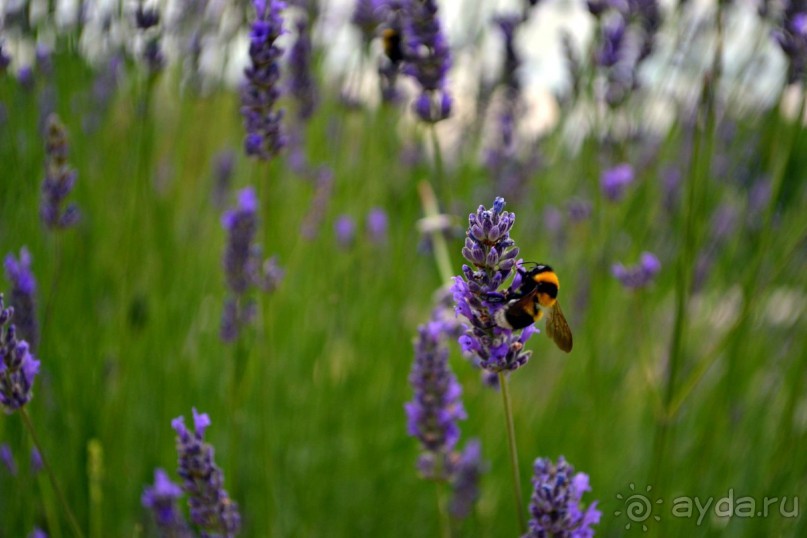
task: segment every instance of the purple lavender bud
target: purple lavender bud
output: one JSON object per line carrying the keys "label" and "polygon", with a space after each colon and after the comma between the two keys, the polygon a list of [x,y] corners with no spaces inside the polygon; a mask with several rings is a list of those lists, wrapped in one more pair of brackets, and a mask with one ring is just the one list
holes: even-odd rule
{"label": "purple lavender bud", "polygon": [[596,508],[596,500],[583,513],[582,497],[584,493],[591,490],[588,476],[583,473],[574,474],[574,469],[561,455],[556,465],[549,459],[539,458],[535,460],[534,467],[533,490],[530,507],[531,518],[528,525],[529,530],[525,538],[567,537],[572,538],[591,538],[595,534],[591,527],[599,522],[602,513]]}
{"label": "purple lavender bud", "polygon": [[51,48],[44,44],[38,43],[35,49],[35,62],[36,70],[46,76],[52,74],[53,70],[52,52]]}
{"label": "purple lavender bud", "polygon": [[640,260],[639,264],[630,267],[626,267],[620,263],[612,265],[612,273],[620,282],[625,287],[629,289],[637,289],[645,287],[651,284],[661,269],[661,264],[657,257],[651,253],[647,252],[643,252],[640,256]]}
{"label": "purple lavender bud", "polygon": [[485,465],[482,459],[481,445],[478,439],[472,439],[467,442],[463,451],[452,464],[453,476],[451,481],[453,493],[449,506],[449,511],[454,518],[466,518],[471,512],[479,496],[479,483],[481,476],[485,469]]}
{"label": "purple lavender bud", "polygon": [[36,349],[39,337],[39,329],[36,317],[36,281],[31,270],[31,257],[27,248],[23,247],[20,251],[19,260],[11,253],[7,255],[4,262],[6,275],[12,286],[10,301],[15,307],[15,319],[18,336],[30,344],[32,351]]}
{"label": "purple lavender bud", "polygon": [[626,189],[634,181],[634,173],[631,164],[624,163],[603,171],[601,178],[601,186],[604,194],[607,199],[613,202],[619,201],[624,195]]}
{"label": "purple lavender bud", "polygon": [[43,469],[44,465],[41,454],[37,448],[33,447],[30,453],[30,468],[31,474],[37,474]]}
{"label": "purple lavender bud", "polygon": [[20,85],[24,90],[29,92],[33,90],[35,84],[35,80],[33,68],[30,66],[22,66],[17,73],[17,80]]}
{"label": "purple lavender bud", "polygon": [[27,538],[48,538],[48,535],[42,530],[38,528],[34,528],[34,530],[29,534]]}
{"label": "purple lavender bud", "polygon": [[602,26],[602,34],[601,47],[597,54],[597,61],[600,66],[606,68],[615,66],[622,58],[623,52],[623,45],[626,29],[626,21],[621,17],[615,17],[610,19]]}
{"label": "purple lavender bud", "polygon": [[11,449],[8,443],[3,443],[0,447],[0,460],[6,468],[11,476],[17,476],[18,470]]}
{"label": "purple lavender bud", "polygon": [[405,404],[408,434],[420,440],[424,452],[419,459],[418,468],[424,477],[443,480],[448,478],[450,474],[449,455],[459,439],[460,431],[457,422],[466,418],[466,414],[460,398],[462,390],[448,363],[447,335],[453,330],[453,326],[433,317],[431,321],[418,327],[418,335],[415,345],[415,358],[409,379],[414,391],[413,400]]}
{"label": "purple lavender bud", "polygon": [[183,480],[181,488],[189,497],[191,522],[201,528],[205,534],[217,533],[226,537],[233,537],[239,532],[241,523],[237,504],[231,500],[223,487],[224,481],[223,473],[215,464],[213,447],[204,441],[205,430],[211,423],[207,414],[199,414],[194,407],[193,411],[194,425],[193,431],[186,429],[183,415],[172,421],[172,427],[177,432],[178,474]]}
{"label": "purple lavender bud", "polygon": [[40,362],[30,353],[28,343],[23,340],[17,340],[15,326],[8,323],[14,312],[13,307],[4,308],[3,297],[0,293],[0,405],[6,412],[10,413],[24,406],[33,397],[32,390],[33,384],[40,367]]}
{"label": "purple lavender bud", "polygon": [[268,160],[279,153],[286,144],[286,139],[281,130],[282,110],[275,110],[275,106],[280,94],[279,85],[280,73],[279,60],[284,51],[275,43],[283,32],[283,22],[280,13],[286,4],[278,0],[259,0],[252,0],[258,16],[252,25],[249,50],[251,65],[245,69],[246,81],[241,90],[241,109],[246,133],[245,148],[247,155],[263,160]]}
{"label": "purple lavender bud", "polygon": [[371,242],[375,244],[382,244],[386,242],[388,230],[388,218],[386,212],[382,209],[377,207],[371,209],[367,215],[366,220],[366,226]]}
{"label": "purple lavender bud", "polygon": [[[475,268],[465,265],[461,268],[464,275],[455,277],[451,290],[455,300],[457,314],[465,318],[467,325],[465,333],[458,339],[463,351],[482,367],[492,372],[511,371],[523,366],[529,359],[531,352],[523,350],[526,340],[537,331],[532,325],[519,332],[499,326],[495,323],[496,311],[504,307],[504,301],[491,301],[490,297],[503,295],[499,288],[515,273],[518,250],[509,234],[515,220],[515,215],[504,210],[504,200],[498,197],[490,210],[480,206],[476,213],[470,214],[463,255]],[[518,287],[520,279],[516,278],[505,293],[512,292]]]}
{"label": "purple lavender bud", "polygon": [[290,51],[289,62],[290,79],[289,90],[298,103],[298,117],[302,120],[306,120],[311,117],[317,105],[317,90],[312,73],[312,49],[310,28],[306,19],[300,18],[296,22],[297,37]]}
{"label": "purple lavender bud", "polygon": [[265,293],[269,293],[276,290],[285,275],[285,270],[279,265],[277,256],[273,256],[263,262],[258,273],[253,276],[253,281],[258,288]]}
{"label": "purple lavender bud", "polygon": [[154,471],[154,484],[146,488],[141,497],[141,505],[152,512],[157,527],[161,536],[183,538],[192,536],[184,517],[177,504],[177,500],[182,496],[182,488],[170,480],[163,469],[159,468]]}
{"label": "purple lavender bud", "polygon": [[353,245],[356,234],[356,223],[349,215],[340,215],[337,219],[334,225],[335,234],[338,245],[345,249]]}
{"label": "purple lavender bud", "polygon": [[451,65],[450,49],[437,16],[438,7],[434,0],[424,0],[411,3],[405,11],[404,28],[404,50],[405,64],[402,69],[404,73],[415,78],[422,88],[422,92],[412,107],[419,118],[426,122],[432,123],[448,118],[451,110],[451,98],[445,88],[445,78]]}
{"label": "purple lavender bud", "polygon": [[0,76],[6,73],[9,66],[11,62],[11,58],[4,49],[4,41],[0,38]]}
{"label": "purple lavender bud", "polygon": [[157,26],[160,21],[160,14],[158,10],[151,8],[146,8],[142,2],[137,7],[135,13],[135,19],[136,27],[140,30],[145,30]]}
{"label": "purple lavender bud", "polygon": [[46,227],[52,230],[69,228],[77,223],[79,218],[79,213],[75,204],[71,204],[65,208],[62,207],[63,202],[72,190],[77,177],[76,172],[67,165],[67,132],[55,114],[51,114],[47,119],[46,134],[46,174],[42,186],[42,199],[40,207],[40,216]]}
{"label": "purple lavender bud", "polygon": [[367,46],[374,37],[378,28],[384,19],[386,8],[384,0],[356,0],[354,10],[351,19],[351,23],[357,27],[361,34],[363,43]]}

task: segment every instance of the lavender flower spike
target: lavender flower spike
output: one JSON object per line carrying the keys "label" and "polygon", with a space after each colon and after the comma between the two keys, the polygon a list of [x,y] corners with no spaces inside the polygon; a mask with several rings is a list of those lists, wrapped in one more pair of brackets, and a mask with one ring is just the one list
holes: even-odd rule
{"label": "lavender flower spike", "polygon": [[282,110],[275,110],[275,106],[280,94],[278,83],[280,78],[279,59],[284,51],[276,45],[276,41],[283,32],[283,21],[279,13],[286,5],[278,0],[260,0],[253,0],[257,15],[250,33],[250,51],[251,65],[245,69],[246,82],[241,90],[242,112],[246,132],[245,147],[246,154],[262,160],[268,160],[279,153],[286,144],[286,139],[281,130]]}
{"label": "lavender flower spike", "polygon": [[12,289],[10,299],[11,304],[15,305],[16,325],[19,337],[28,342],[32,350],[37,347],[39,336],[39,329],[36,317],[36,281],[31,270],[31,256],[27,248],[23,247],[20,251],[19,260],[11,253],[6,256],[4,264],[7,278],[12,283]]}
{"label": "lavender flower spike", "polygon": [[406,12],[404,27],[405,42],[404,49],[406,62],[402,72],[415,78],[423,90],[412,108],[423,122],[434,123],[450,116],[452,105],[452,98],[445,88],[446,83],[445,79],[451,64],[450,50],[437,15],[438,8],[435,0],[419,0],[411,3]]}
{"label": "lavender flower spike", "polygon": [[482,459],[481,450],[481,445],[478,439],[471,439],[466,444],[462,453],[457,455],[457,461],[452,464],[453,472],[452,485],[453,495],[449,505],[449,511],[454,518],[465,518],[471,513],[474,504],[479,496],[479,480],[486,466]]}
{"label": "lavender flower spike", "polygon": [[156,524],[161,536],[175,538],[188,538],[192,536],[184,517],[177,505],[177,501],[182,495],[182,488],[170,480],[163,469],[157,468],[154,473],[154,484],[144,490],[141,499],[142,505],[152,511]]}
{"label": "lavender flower spike", "polygon": [[182,489],[189,497],[191,522],[204,530],[203,536],[215,535],[230,538],[236,536],[240,529],[241,524],[237,504],[231,500],[223,487],[224,478],[222,471],[215,465],[213,447],[204,441],[205,430],[211,423],[207,414],[200,414],[193,408],[194,426],[193,431],[188,430],[184,422],[184,417],[180,416],[172,421],[172,426],[177,434],[177,449],[179,461],[178,473],[183,480]]}
{"label": "lavender flower spike", "polygon": [[310,118],[317,106],[317,90],[312,72],[312,54],[311,31],[308,21],[303,17],[296,21],[297,38],[290,51],[289,62],[290,79],[289,86],[289,91],[298,102],[298,116],[302,121]]}
{"label": "lavender flower spike", "polygon": [[32,391],[34,380],[39,371],[40,363],[30,352],[28,344],[23,340],[17,340],[15,326],[8,323],[14,312],[12,307],[4,308],[3,297],[0,293],[0,406],[8,413],[18,410],[28,403],[33,396]]}
{"label": "lavender flower spike", "polygon": [[[466,321],[465,332],[459,339],[463,352],[469,355],[485,369],[492,372],[511,371],[523,366],[529,359],[531,352],[523,350],[526,340],[538,330],[531,325],[519,333],[499,326],[494,322],[496,310],[504,307],[499,289],[513,274],[517,264],[516,259],[519,251],[509,234],[515,220],[515,215],[503,210],[505,203],[502,198],[497,198],[490,210],[481,205],[475,213],[470,214],[466,240],[462,251],[463,257],[474,266],[462,265],[463,275],[455,277],[452,291],[456,305],[455,310]],[[516,274],[508,291],[514,291],[520,286],[520,275]]]}
{"label": "lavender flower spike", "polygon": [[237,208],[225,211],[222,217],[222,224],[229,234],[223,261],[226,281],[232,295],[226,302],[222,319],[221,332],[222,339],[227,342],[236,340],[241,328],[249,323],[254,316],[254,304],[248,300],[248,292],[255,287],[265,292],[270,292],[274,290],[283,276],[283,272],[273,257],[262,264],[260,247],[253,243],[258,221],[257,214],[258,200],[253,188],[249,187],[239,192]]}
{"label": "lavender flower spike", "polygon": [[447,338],[454,330],[456,324],[449,320],[442,320],[436,313],[430,321],[418,328],[418,335],[415,345],[415,359],[409,380],[415,391],[413,399],[405,405],[408,433],[420,440],[423,450],[418,463],[418,468],[424,477],[433,479],[446,480],[451,476],[450,454],[459,439],[460,432],[457,422],[466,418],[466,414],[460,398],[462,390],[448,363],[448,353]]}
{"label": "lavender flower spike", "polygon": [[67,165],[67,135],[64,127],[54,113],[47,118],[46,131],[46,174],[42,187],[43,194],[40,209],[40,217],[48,229],[62,229],[71,227],[78,221],[79,215],[77,208],[73,203],[66,208],[61,207],[64,201],[73,188],[78,174]]}
{"label": "lavender flower spike", "polygon": [[599,522],[601,513],[596,507],[596,500],[583,512],[581,501],[582,495],[591,489],[588,476],[583,473],[574,474],[574,469],[561,455],[556,465],[549,459],[539,458],[535,460],[534,467],[535,476],[532,481],[534,486],[530,507],[531,518],[528,525],[529,529],[524,538],[564,537],[573,538],[592,538],[595,532],[590,527]]}

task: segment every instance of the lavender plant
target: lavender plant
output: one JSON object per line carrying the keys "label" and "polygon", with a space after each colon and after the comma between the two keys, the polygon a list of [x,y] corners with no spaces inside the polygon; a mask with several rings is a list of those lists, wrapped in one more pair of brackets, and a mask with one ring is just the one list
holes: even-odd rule
{"label": "lavender plant", "polygon": [[226,210],[222,217],[222,225],[228,233],[228,240],[223,260],[226,282],[231,294],[225,303],[221,327],[221,337],[226,342],[235,341],[243,328],[253,320],[255,313],[255,306],[248,296],[251,288],[257,288],[266,293],[273,291],[283,277],[283,272],[274,257],[261,262],[261,249],[254,241],[258,220],[257,214],[258,202],[254,189],[248,186],[239,192],[237,208]]}
{"label": "lavender plant", "polygon": [[215,464],[213,447],[204,441],[204,434],[211,422],[207,414],[198,412],[193,408],[193,431],[187,429],[183,415],[172,421],[172,426],[177,435],[178,473],[182,480],[181,489],[189,496],[190,514],[191,522],[200,528],[202,536],[229,538],[236,536],[240,530],[241,522],[237,504],[231,500],[223,487],[224,477],[220,468]]}
{"label": "lavender plant", "polygon": [[602,513],[596,508],[597,502],[592,502],[585,511],[581,501],[583,494],[591,489],[588,476],[583,473],[575,473],[573,467],[561,456],[556,464],[549,459],[541,458],[536,459],[534,464],[533,493],[531,499],[529,529],[523,538],[544,538],[548,537],[591,538],[595,533],[591,527],[599,522]]}
{"label": "lavender plant", "polygon": [[311,30],[308,21],[304,18],[299,18],[295,23],[297,37],[290,50],[289,61],[289,71],[290,75],[289,92],[298,103],[297,113],[299,120],[306,120],[310,118],[317,106],[318,95],[312,71],[312,55]]}
{"label": "lavender plant", "polygon": [[0,405],[8,414],[21,409],[31,400],[33,385],[40,368],[40,362],[32,354],[26,341],[17,339],[16,329],[15,325],[10,323],[14,313],[13,307],[4,307],[3,294],[0,294]]}
{"label": "lavender plant", "polygon": [[286,144],[286,138],[281,129],[281,121],[284,114],[282,109],[276,109],[276,103],[280,95],[279,83],[280,75],[279,61],[283,51],[275,42],[284,32],[281,11],[286,5],[278,0],[252,0],[256,11],[256,19],[252,24],[249,53],[252,64],[245,69],[246,81],[241,90],[241,110],[247,135],[244,144],[246,155],[262,160],[268,160],[278,154]]}
{"label": "lavender plant", "polygon": [[450,49],[437,15],[438,7],[435,0],[417,0],[411,2],[404,11],[404,40],[405,62],[402,72],[416,79],[422,91],[413,104],[413,109],[419,119],[427,123],[435,123],[449,117],[452,109],[452,98],[446,87],[446,76],[451,65]]}
{"label": "lavender plant", "polygon": [[10,303],[15,305],[15,323],[20,339],[27,341],[33,352],[36,348],[39,340],[39,329],[36,314],[36,280],[31,269],[31,256],[27,248],[23,247],[20,251],[19,258],[15,257],[12,252],[7,255],[4,263],[6,275],[12,286],[10,297]]}
{"label": "lavender plant", "polygon": [[52,230],[69,228],[75,225],[79,219],[79,211],[75,203],[63,208],[64,201],[73,189],[77,176],[76,171],[70,168],[67,162],[68,147],[66,130],[56,115],[52,114],[47,120],[45,145],[46,155],[45,176],[42,186],[42,199],[40,207],[40,217],[47,228]]}

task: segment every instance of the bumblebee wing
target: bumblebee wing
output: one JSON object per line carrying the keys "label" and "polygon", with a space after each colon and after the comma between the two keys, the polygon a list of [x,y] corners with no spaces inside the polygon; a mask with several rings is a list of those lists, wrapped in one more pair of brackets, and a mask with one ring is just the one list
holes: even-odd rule
{"label": "bumblebee wing", "polygon": [[547,314],[546,329],[547,333],[561,350],[567,353],[571,351],[573,344],[573,340],[571,330],[563,314],[559,303],[556,301],[552,307],[548,310]]}

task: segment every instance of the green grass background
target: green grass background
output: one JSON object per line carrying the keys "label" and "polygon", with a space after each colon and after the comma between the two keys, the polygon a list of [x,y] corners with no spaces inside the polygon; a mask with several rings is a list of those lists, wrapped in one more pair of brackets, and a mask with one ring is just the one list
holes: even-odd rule
{"label": "green grass background", "polygon": [[[83,529],[91,536],[150,536],[154,529],[139,499],[158,465],[177,478],[172,418],[199,409],[213,419],[208,434],[232,498],[241,505],[245,536],[436,536],[439,528],[434,486],[416,476],[417,442],[406,435],[403,404],[413,396],[408,381],[416,326],[427,319],[441,278],[415,227],[422,211],[416,184],[433,176],[429,158],[412,167],[399,159],[404,144],[428,145],[428,133],[404,120],[408,110],[346,110],[328,93],[304,134],[309,162],[334,169],[334,188],[317,238],[308,242],[298,234],[314,195],[315,182],[292,172],[282,157],[266,167],[249,161],[239,152],[243,135],[236,92],[223,89],[203,98],[179,91],[175,72],[166,73],[152,89],[148,115],[137,113],[145,82],[129,69],[97,133],[82,131],[92,74],[72,51],[54,57],[57,108],[71,135],[69,160],[79,173],[73,195],[84,216],[77,228],[54,234],[44,230],[37,215],[44,158],[35,98],[8,76],[0,79],[9,121],[0,127],[0,254],[30,248],[38,286],[42,371],[28,408],[56,474]],[[530,340],[533,358],[510,378],[525,505],[533,458],[563,456],[588,475],[603,515],[598,536],[805,536],[807,520],[772,514],[765,518],[673,518],[670,511],[675,496],[740,497],[788,496],[807,503],[807,433],[805,289],[805,138],[798,133],[791,149],[783,142],[794,127],[776,109],[720,118],[736,130],[714,148],[734,166],[698,179],[696,207],[687,204],[683,192],[674,212],[663,209],[662,169],[677,164],[687,135],[679,124],[673,127],[648,165],[636,165],[638,180],[619,205],[602,201],[596,184],[603,165],[619,156],[638,163],[639,144],[602,145],[589,139],[577,154],[565,148],[558,130],[539,143],[546,164],[531,180],[525,196],[507,202],[518,217],[512,233],[525,259],[553,264],[562,282],[561,300],[575,334],[575,350],[566,357],[543,334]],[[256,185],[262,203],[260,239],[266,255],[277,253],[287,275],[277,292],[260,298],[260,318],[241,348],[245,381],[233,390],[237,347],[221,343],[217,332],[225,291],[221,257],[226,239],[213,198],[212,155],[224,147],[238,151],[234,186]],[[456,536],[517,536],[501,395],[481,385],[478,372],[453,349],[450,365],[462,383],[469,419],[461,424],[463,441],[478,436],[488,465],[475,514],[454,528]],[[17,415],[0,417],[0,441],[10,443],[22,471],[14,478],[0,468],[0,537],[24,536],[37,524],[55,538],[72,534],[44,474],[31,476],[26,463],[31,444]],[[680,359],[671,399],[681,404],[667,414],[665,391],[680,269],[695,266],[694,254],[710,243],[709,218],[726,201],[738,209],[739,225],[713,249],[715,262],[703,287],[687,301]],[[445,206],[464,225],[467,214],[497,195],[473,140],[456,155],[446,155],[446,177],[436,186]],[[770,228],[748,209],[748,183],[738,179],[743,171],[771,175],[782,165],[783,187]],[[625,291],[609,273],[611,262],[634,263],[643,249],[657,253],[663,268],[655,284],[638,292]],[[630,484],[664,501],[646,533],[617,515]],[[553,231],[543,224],[547,207],[563,208],[572,195],[595,200],[593,219]],[[363,220],[376,205],[389,212],[389,242],[376,246],[366,239]],[[338,247],[332,224],[342,212],[360,222],[355,246]],[[453,271],[460,273],[462,237],[448,239]],[[695,249],[686,250],[686,219],[691,206]]]}

